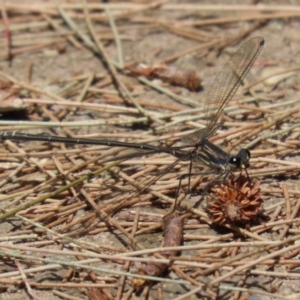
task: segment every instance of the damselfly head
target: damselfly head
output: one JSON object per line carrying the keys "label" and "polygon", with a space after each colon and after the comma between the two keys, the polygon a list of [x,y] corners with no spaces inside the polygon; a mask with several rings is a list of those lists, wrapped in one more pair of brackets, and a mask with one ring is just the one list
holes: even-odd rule
{"label": "damselfly head", "polygon": [[249,162],[251,155],[249,150],[247,149],[241,149],[237,155],[238,156],[234,156],[230,157],[229,162],[231,168],[236,169],[244,169],[249,167],[250,166]]}

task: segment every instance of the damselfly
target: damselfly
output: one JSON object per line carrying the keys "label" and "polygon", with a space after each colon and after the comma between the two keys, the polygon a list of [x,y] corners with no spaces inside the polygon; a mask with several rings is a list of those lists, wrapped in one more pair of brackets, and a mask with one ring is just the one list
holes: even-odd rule
{"label": "damselfly", "polygon": [[[171,154],[178,159],[170,166],[173,167],[180,161],[190,161],[190,166],[188,175],[190,179],[192,168],[192,163],[195,162],[220,171],[218,177],[227,174],[233,169],[244,169],[249,167],[250,152],[246,149],[241,149],[237,155],[233,156],[226,152],[216,145],[209,141],[209,140],[222,125],[220,119],[226,106],[232,98],[264,46],[264,39],[260,37],[254,37],[242,45],[226,64],[215,79],[208,92],[205,100],[204,109],[207,116],[207,124],[205,128],[194,134],[194,142],[187,146],[179,147],[161,147],[145,144],[122,142],[111,140],[107,140],[80,138],[71,138],[58,136],[42,135],[36,135],[16,132],[6,131],[0,134],[0,140],[21,140],[53,142],[58,142],[74,144],[103,145],[117,147],[124,147],[135,148],[152,152],[161,152]],[[192,150],[182,150],[190,146]],[[166,172],[171,169],[167,167]]]}

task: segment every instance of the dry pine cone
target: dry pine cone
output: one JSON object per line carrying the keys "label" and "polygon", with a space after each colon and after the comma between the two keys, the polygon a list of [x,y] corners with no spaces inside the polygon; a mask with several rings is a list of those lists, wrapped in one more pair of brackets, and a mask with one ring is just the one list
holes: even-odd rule
{"label": "dry pine cone", "polygon": [[219,224],[232,223],[248,223],[252,219],[256,217],[261,210],[262,206],[262,201],[260,190],[260,182],[258,181],[254,183],[246,176],[241,173],[238,177],[231,176],[227,181],[226,184],[220,184],[211,190],[213,199],[208,203],[207,208],[208,212],[212,217],[214,222]]}

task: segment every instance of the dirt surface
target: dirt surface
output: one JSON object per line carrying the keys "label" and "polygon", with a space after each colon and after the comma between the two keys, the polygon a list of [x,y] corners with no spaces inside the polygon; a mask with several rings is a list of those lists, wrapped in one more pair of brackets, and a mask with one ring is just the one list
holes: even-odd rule
{"label": "dirt surface", "polygon": [[[204,193],[202,188],[217,175],[207,172],[210,168],[194,163],[190,189],[187,175],[182,179],[177,197],[177,189],[182,175],[189,173],[189,160],[182,161],[169,154],[144,150],[98,145],[79,145],[38,141],[2,140],[0,147],[0,256],[0,299],[271,299],[298,299],[300,294],[299,279],[299,203],[299,137],[300,1],[214,1],[145,1],[107,2],[89,1],[89,12],[85,16],[82,1],[61,1],[60,11],[54,1],[9,1],[2,7],[0,70],[1,82],[1,132],[10,131],[38,134],[150,144],[159,147],[183,146],[191,133],[207,125],[204,115],[205,97],[216,76],[232,55],[247,41],[254,37],[263,37],[266,43],[244,82],[224,111],[223,124],[210,140],[233,155],[243,148],[251,150],[249,173],[251,178],[250,191],[241,186],[232,193],[231,183],[214,183],[212,191]],[[226,193],[244,201],[257,197],[264,204],[246,223],[228,219],[220,225],[207,210],[208,201],[226,201],[220,206],[223,214],[229,211],[228,201],[233,201]],[[158,65],[186,78],[186,71],[195,71],[201,79],[201,85],[196,91],[170,83],[169,79],[153,75],[153,71]],[[166,229],[162,223],[177,198],[176,211],[183,221]],[[146,79],[129,71],[128,66],[141,70],[151,70],[152,77]],[[154,281],[138,278],[137,274],[153,276]],[[66,22],[64,12],[72,19],[76,28]],[[158,271],[152,273],[144,270],[149,264]],[[96,39],[87,23],[90,17]],[[171,251],[161,247],[182,246]],[[233,178],[241,176],[238,169]],[[124,61],[124,66],[120,66],[120,56]]]}

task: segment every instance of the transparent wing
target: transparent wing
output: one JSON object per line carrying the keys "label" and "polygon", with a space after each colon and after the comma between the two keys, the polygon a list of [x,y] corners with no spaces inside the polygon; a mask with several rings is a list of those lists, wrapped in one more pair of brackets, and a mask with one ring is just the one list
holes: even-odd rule
{"label": "transparent wing", "polygon": [[211,137],[218,128],[217,124],[224,109],[224,108],[233,97],[237,89],[241,84],[244,78],[252,66],[257,57],[261,51],[264,44],[264,39],[261,37],[254,37],[241,46],[239,49],[231,58],[216,77],[207,94],[205,102],[204,110],[208,118],[208,123],[205,129],[200,136],[200,142]]}

